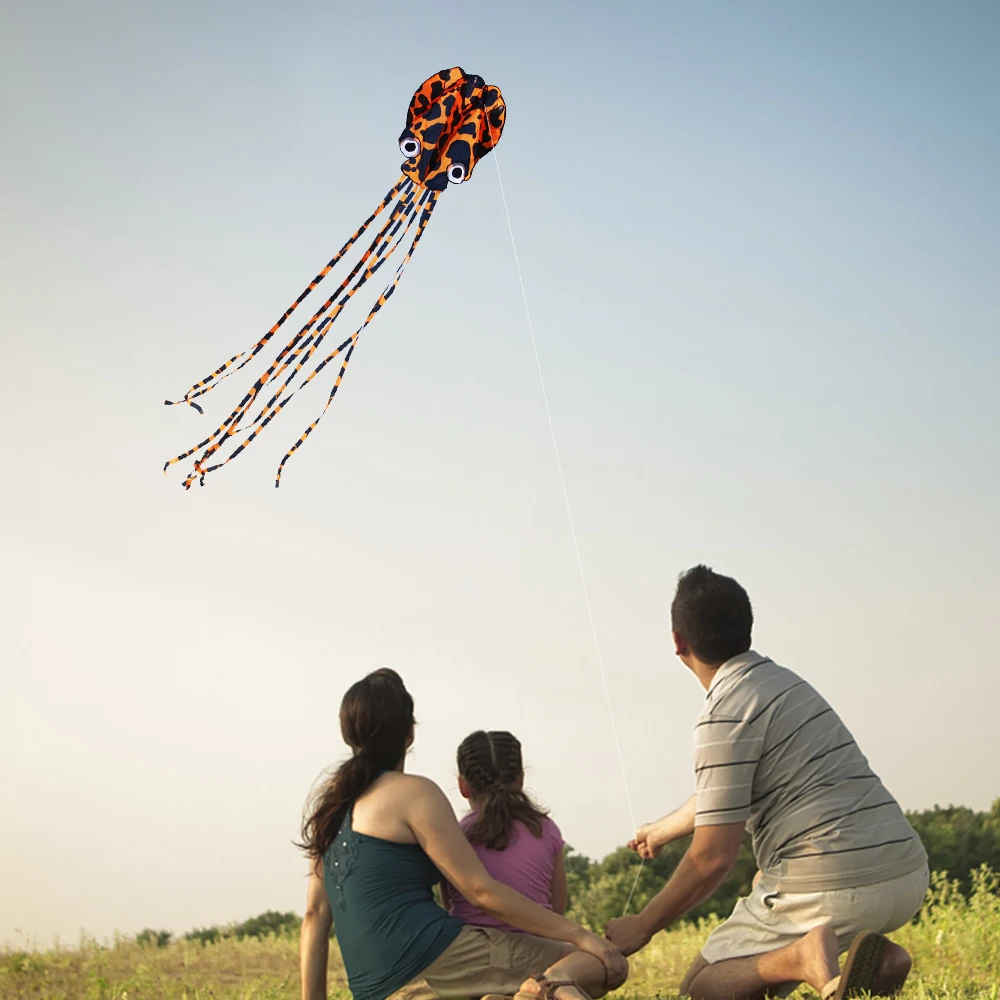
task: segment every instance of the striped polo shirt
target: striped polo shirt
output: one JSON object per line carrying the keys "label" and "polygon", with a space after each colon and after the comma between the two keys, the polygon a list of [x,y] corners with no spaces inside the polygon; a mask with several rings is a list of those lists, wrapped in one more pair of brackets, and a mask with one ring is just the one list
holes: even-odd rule
{"label": "striped polo shirt", "polygon": [[808,682],[753,650],[726,661],[715,673],[693,733],[697,796],[696,825],[747,823],[757,864],[783,891],[806,892],[858,887],[906,875],[927,863],[924,848],[895,799],[887,791],[838,715]]}

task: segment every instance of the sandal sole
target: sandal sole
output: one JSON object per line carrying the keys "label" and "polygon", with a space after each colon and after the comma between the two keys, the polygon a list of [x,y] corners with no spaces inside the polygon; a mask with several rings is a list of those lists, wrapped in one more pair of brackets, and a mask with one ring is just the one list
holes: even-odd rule
{"label": "sandal sole", "polygon": [[830,1000],[849,1000],[866,992],[872,993],[885,954],[887,939],[881,934],[874,932],[863,932],[855,937],[847,954],[839,986]]}

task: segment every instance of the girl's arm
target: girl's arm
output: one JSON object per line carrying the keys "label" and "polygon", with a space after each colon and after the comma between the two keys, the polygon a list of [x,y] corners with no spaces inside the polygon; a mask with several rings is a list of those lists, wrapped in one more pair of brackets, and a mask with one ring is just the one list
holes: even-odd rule
{"label": "girl's arm", "polygon": [[306,910],[300,931],[300,958],[302,989],[302,1000],[327,1000],[327,970],[329,950],[329,936],[332,926],[332,916],[323,880],[323,866],[321,860],[312,867],[308,884]]}
{"label": "girl's arm", "polygon": [[447,911],[450,911],[451,905],[448,890],[448,884],[446,880],[443,879],[439,884],[443,908]]}
{"label": "girl's arm", "polygon": [[550,902],[555,913],[565,914],[567,906],[568,896],[565,863],[563,853],[561,849],[555,856],[555,862],[550,893]]}
{"label": "girl's arm", "polygon": [[564,916],[545,909],[489,875],[459,826],[449,802],[439,787],[428,779],[412,777],[408,794],[401,804],[404,818],[416,841],[448,881],[473,905],[513,926],[538,936],[570,943],[577,949],[596,956],[607,968],[609,984],[621,985],[627,975],[627,963],[619,950],[606,939],[587,931]]}

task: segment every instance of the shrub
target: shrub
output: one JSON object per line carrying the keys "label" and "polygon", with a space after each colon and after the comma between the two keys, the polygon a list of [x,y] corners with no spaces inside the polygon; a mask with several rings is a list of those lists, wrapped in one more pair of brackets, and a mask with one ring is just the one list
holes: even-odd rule
{"label": "shrub", "polygon": [[216,943],[219,939],[230,935],[231,931],[227,928],[223,928],[216,925],[208,928],[196,928],[188,932],[184,936],[184,940],[191,941],[196,941],[204,945]]}
{"label": "shrub", "polygon": [[928,853],[931,870],[945,873],[956,882],[963,896],[968,897],[973,890],[974,874],[981,865],[986,865],[995,871],[1000,871],[1000,799],[996,799],[989,811],[975,811],[966,807],[947,806],[907,814],[907,818],[920,837]]}
{"label": "shrub", "polygon": [[263,938],[271,935],[278,936],[292,936],[298,934],[302,923],[301,918],[291,911],[283,913],[275,911],[267,911],[235,926],[234,931],[235,935],[238,939],[249,938]]}
{"label": "shrub", "polygon": [[162,930],[157,931],[149,928],[146,928],[136,935],[136,943],[142,946],[151,946],[159,948],[166,948],[170,943],[173,936],[170,931]]}

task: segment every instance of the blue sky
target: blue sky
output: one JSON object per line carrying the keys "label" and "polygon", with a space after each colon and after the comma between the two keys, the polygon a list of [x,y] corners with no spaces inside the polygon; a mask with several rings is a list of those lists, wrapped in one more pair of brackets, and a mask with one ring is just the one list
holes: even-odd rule
{"label": "blue sky", "polygon": [[383,662],[400,670],[415,694],[421,727],[412,765],[454,793],[453,749],[472,728],[510,728],[523,739],[531,783],[577,849],[599,856],[627,839],[631,827],[493,163],[485,159],[468,185],[446,192],[397,294],[366,334],[335,404],[273,491],[276,462],[323,405],[324,387],[301,395],[242,458],[188,494],[161,464],[213,428],[245,386],[241,374],[207,398],[207,416],[161,404],[261,335],[399,176],[398,136],[412,90],[433,71],[458,64],[504,89],[509,119],[498,152],[637,820],[664,813],[691,791],[690,728],[702,694],[670,651],[668,606],[677,572],[701,560],[740,578],[757,607],[756,647],[810,678],[837,707],[891,790],[912,809],[951,801],[984,808],[1000,791],[990,644],[997,612],[998,228],[1000,14],[994,4],[510,4],[417,11],[413,4],[14,2],[0,11],[0,347],[3,364],[2,676],[7,722],[0,730],[0,941],[194,926],[302,905],[302,863],[290,844],[309,783],[342,753],[335,708],[350,682]]}

